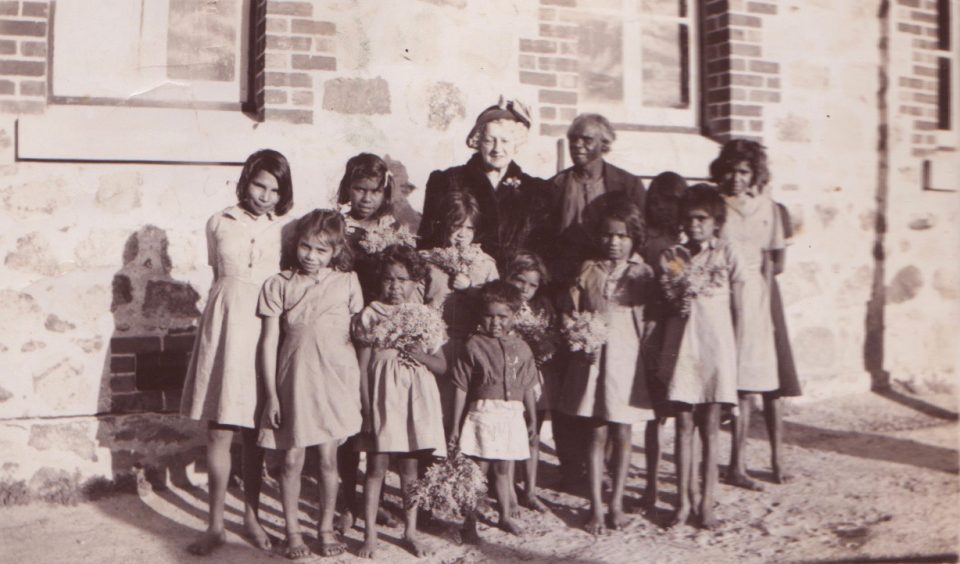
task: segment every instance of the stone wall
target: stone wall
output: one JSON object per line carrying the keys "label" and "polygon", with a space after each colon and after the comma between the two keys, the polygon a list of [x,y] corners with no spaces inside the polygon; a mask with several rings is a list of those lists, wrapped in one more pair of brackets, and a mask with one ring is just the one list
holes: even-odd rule
{"label": "stone wall", "polygon": [[[203,242],[203,224],[211,214],[233,203],[240,162],[254,149],[273,146],[290,157],[297,202],[291,217],[330,203],[346,159],[363,150],[385,155],[413,190],[409,202],[418,209],[429,171],[465,162],[470,153],[463,142],[476,114],[505,93],[534,107],[534,127],[517,160],[531,174],[550,177],[564,160],[562,137],[569,119],[582,108],[576,93],[582,74],[569,63],[577,40],[565,29],[586,4],[574,0],[406,1],[402,10],[383,10],[378,2],[344,0],[288,2],[253,0],[262,10],[263,57],[254,79],[261,88],[255,112],[96,108],[46,103],[47,65],[38,45],[49,41],[46,2],[0,2],[0,62],[0,111],[0,321],[0,447],[5,453],[0,480],[31,480],[34,487],[63,474],[109,475],[137,464],[181,469],[195,457],[202,442],[201,427],[174,415],[196,324],[211,279]],[[761,138],[770,150],[774,197],[788,205],[797,228],[782,283],[798,365],[809,398],[867,389],[874,383],[864,357],[869,334],[880,336],[881,366],[895,378],[953,386],[958,287],[956,193],[922,191],[914,105],[900,102],[916,88],[914,66],[915,35],[897,24],[933,3],[898,0],[884,20],[880,2],[704,0],[695,4],[703,17],[704,120],[700,129],[642,127],[621,129],[609,160],[649,178],[668,168],[701,179],[721,140],[740,134]],[[888,123],[882,123],[877,99],[884,83],[891,87]],[[26,142],[44,131],[63,131],[39,148]],[[879,50],[884,33],[890,35],[888,62]],[[881,132],[890,145],[881,174]],[[152,116],[143,130],[129,125],[144,115]]]}

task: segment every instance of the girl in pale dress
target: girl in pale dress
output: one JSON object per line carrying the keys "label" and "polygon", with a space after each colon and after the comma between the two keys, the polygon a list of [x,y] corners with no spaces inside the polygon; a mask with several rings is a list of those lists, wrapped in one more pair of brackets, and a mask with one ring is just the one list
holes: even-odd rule
{"label": "girl in pale dress", "polygon": [[215,214],[207,221],[206,232],[209,263],[213,270],[214,279],[200,324],[183,389],[181,414],[207,423],[207,466],[209,474],[209,504],[208,527],[204,535],[187,547],[190,553],[205,556],[225,543],[224,504],[231,463],[230,447],[236,432],[241,434],[243,445],[244,526],[246,534],[258,548],[270,549],[270,539],[258,520],[259,498],[262,481],[263,451],[256,445],[257,431],[256,411],[260,397],[257,374],[256,349],[260,331],[256,316],[258,295],[263,281],[280,268],[282,219],[292,206],[293,200],[290,166],[284,156],[274,150],[260,150],[249,156],[244,165],[236,188],[237,204]]}
{"label": "girl in pale dress", "polygon": [[652,270],[638,253],[644,242],[644,228],[641,211],[627,199],[614,198],[596,226],[600,259],[585,261],[575,282],[565,300],[563,312],[596,312],[602,314],[608,329],[607,341],[598,354],[572,353],[563,381],[559,408],[566,414],[582,418],[592,428],[588,464],[588,477],[590,485],[591,514],[585,529],[595,534],[601,532],[604,526],[601,491],[604,468],[604,453],[608,435],[613,439],[612,461],[614,473],[613,491],[609,506],[609,525],[618,531],[627,521],[622,506],[631,450],[631,425],[653,419],[654,415],[645,377],[640,345],[643,333],[643,310],[654,282]]}
{"label": "girl in pale dress", "polygon": [[669,312],[665,324],[665,343],[658,368],[660,381],[667,382],[666,399],[671,402],[676,420],[676,451],[679,504],[669,526],[685,523],[691,512],[691,499],[696,497],[693,467],[694,428],[698,429],[703,446],[704,476],[698,511],[701,527],[710,528],[716,524],[713,514],[717,474],[717,448],[720,408],[722,404],[734,405],[737,400],[737,354],[733,313],[743,288],[743,274],[734,251],[728,243],[716,237],[724,222],[726,211],[722,197],[710,186],[701,184],[690,188],[681,199],[680,212],[688,242],[665,250],[661,256],[661,283]]}
{"label": "girl in pale dress", "polygon": [[[412,247],[396,245],[386,248],[380,256],[381,301],[371,302],[354,320],[353,333],[363,374],[361,385],[363,424],[364,433],[370,437],[372,444],[368,456],[366,481],[364,491],[364,516],[377,515],[384,477],[391,457],[398,459],[402,492],[407,492],[417,478],[419,463],[428,461],[431,455],[446,456],[446,445],[440,399],[435,377],[446,372],[446,362],[441,350],[401,350],[376,345],[374,336],[377,326],[396,313],[399,306],[416,302],[418,287],[426,278],[427,265]],[[416,556],[428,556],[431,550],[423,541],[417,529],[417,510],[416,506],[405,509],[404,545]],[[373,558],[377,549],[378,537],[376,520],[366,517],[365,542],[359,553],[360,557]]]}
{"label": "girl in pale dress", "polygon": [[740,396],[727,481],[733,485],[760,491],[762,486],[748,476],[744,453],[753,401],[758,394],[763,396],[764,413],[772,448],[772,467],[775,481],[781,482],[784,478],[780,465],[779,450],[782,422],[780,400],[774,392],[779,388],[778,363],[771,300],[774,266],[773,256],[782,253],[785,247],[782,220],[776,205],[763,190],[769,179],[765,149],[757,142],[739,139],[728,142],[711,166],[711,175],[719,185],[727,206],[727,219],[720,236],[730,243],[741,257],[744,276],[743,299],[738,312],[738,390]]}
{"label": "girl in pale dress", "polygon": [[[516,502],[513,492],[512,469],[514,461],[528,459],[530,455],[529,445],[537,439],[537,424],[535,390],[537,379],[536,364],[529,346],[514,331],[514,323],[523,303],[520,292],[516,287],[501,281],[493,281],[480,290],[480,321],[476,332],[466,341],[463,352],[452,369],[456,392],[454,408],[455,427],[449,441],[459,446],[464,455],[473,457],[484,475],[492,468],[495,475],[495,489],[499,507],[499,528],[518,536],[523,532],[516,520]],[[462,533],[464,541],[474,543],[479,541],[476,510],[466,515]]]}
{"label": "girl in pale dress", "polygon": [[[404,229],[412,235],[411,226],[402,224],[394,215],[394,198],[399,197],[395,180],[386,163],[381,157],[370,153],[360,153],[347,161],[344,173],[339,184],[336,200],[345,221],[347,241],[354,259],[354,270],[357,274],[363,292],[364,304],[372,302],[379,293],[378,264],[377,253],[366,252],[363,240],[367,235]],[[351,437],[338,448],[338,467],[342,482],[340,490],[340,517],[335,526],[341,533],[353,527],[360,508],[357,492],[357,484],[361,450],[357,437]],[[382,524],[393,527],[399,524],[389,512],[382,508],[377,517]]]}
{"label": "girl in pale dress", "polygon": [[[474,242],[476,227],[481,221],[479,207],[475,198],[467,192],[451,192],[440,206],[440,227],[446,246],[420,251],[429,266],[428,275],[425,282],[423,302],[440,310],[447,326],[449,338],[443,349],[448,367],[452,367],[462,351],[464,342],[476,326],[478,315],[476,299],[477,289],[485,283],[498,279],[496,261],[482,250],[480,245]],[[448,435],[455,424],[452,415],[454,388],[450,379],[452,374],[446,374],[439,380],[440,392],[444,415],[444,427]]]}
{"label": "girl in pale dress", "polygon": [[363,309],[362,294],[356,274],[350,271],[351,257],[345,241],[345,226],[342,217],[334,210],[315,210],[301,219],[297,226],[297,268],[276,274],[264,283],[257,311],[263,320],[259,352],[267,392],[259,443],[263,447],[284,450],[284,462],[280,483],[287,538],[286,556],[292,559],[301,558],[311,553],[300,533],[298,510],[301,480],[306,448],[316,446],[319,452],[321,493],[318,532],[323,556],[341,555],[345,547],[336,539],[333,523],[339,478],[336,457],[337,448],[343,440],[359,432],[361,427],[360,370],[356,353],[350,339],[351,316]]}
{"label": "girl in pale dress", "polygon": [[[538,373],[537,406],[537,435],[530,445],[530,456],[524,466],[525,486],[523,496],[518,500],[521,505],[540,512],[546,512],[547,508],[537,496],[537,479],[539,459],[539,434],[546,416],[553,410],[559,385],[557,372],[559,368],[555,360],[556,312],[551,301],[542,292],[549,280],[546,266],[538,255],[520,250],[507,265],[505,281],[521,291],[522,303],[517,322],[518,331],[533,351]],[[531,325],[529,333],[525,334],[523,326],[525,322]]]}

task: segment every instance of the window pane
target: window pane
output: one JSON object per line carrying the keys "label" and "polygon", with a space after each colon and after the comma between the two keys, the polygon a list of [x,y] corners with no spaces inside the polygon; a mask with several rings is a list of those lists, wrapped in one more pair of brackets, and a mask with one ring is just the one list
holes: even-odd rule
{"label": "window pane", "polygon": [[640,11],[645,14],[686,17],[686,0],[640,0]]}
{"label": "window pane", "polygon": [[938,129],[945,130],[951,129],[951,78],[950,59],[941,56],[938,60]]}
{"label": "window pane", "polygon": [[670,23],[648,22],[643,26],[642,39],[642,65],[643,91],[642,100],[644,106],[664,108],[687,108],[689,104],[689,68],[687,26]]}
{"label": "window pane", "polygon": [[237,72],[237,50],[239,2],[235,0],[221,0],[217,2],[197,2],[193,0],[170,0],[167,46],[167,73],[170,78],[180,79],[220,81],[233,81]]}
{"label": "window pane", "polygon": [[605,19],[594,18],[581,21],[579,27],[578,55],[580,64],[580,92],[585,103],[599,103],[622,102],[624,97],[623,68],[623,30],[621,21],[613,18]]}

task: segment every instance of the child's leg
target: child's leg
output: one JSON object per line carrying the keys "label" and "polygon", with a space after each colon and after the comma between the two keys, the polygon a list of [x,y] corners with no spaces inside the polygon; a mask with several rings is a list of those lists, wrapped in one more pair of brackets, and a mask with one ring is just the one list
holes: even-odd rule
{"label": "child's leg", "polygon": [[717,523],[713,513],[715,502],[715,490],[718,482],[717,451],[720,406],[717,402],[698,406],[696,417],[701,439],[703,443],[703,463],[704,467],[703,486],[703,492],[700,504],[700,511],[701,527],[708,529],[713,528]]}
{"label": "child's leg", "polygon": [[400,457],[399,468],[402,496],[404,504],[405,524],[404,539],[410,551],[417,557],[425,557],[433,554],[429,547],[424,543],[417,529],[418,506],[407,507],[406,502],[413,484],[418,478],[418,472],[419,454],[413,453]]}
{"label": "child's leg", "polygon": [[282,503],[286,530],[286,546],[285,555],[292,559],[305,557],[310,551],[303,541],[299,525],[298,508],[301,486],[301,478],[305,457],[305,448],[292,448],[284,452],[284,463],[280,482]]}
{"label": "child's leg", "polygon": [[537,418],[537,436],[535,442],[530,448],[530,456],[523,464],[525,471],[525,487],[523,499],[521,501],[524,506],[539,512],[546,512],[547,508],[537,496],[537,479],[539,459],[540,445],[539,437],[546,411],[539,411]]}
{"label": "child's leg", "polygon": [[243,442],[242,458],[243,462],[243,488],[245,504],[244,527],[247,535],[257,547],[267,551],[271,548],[271,540],[259,521],[260,494],[262,487],[262,478],[264,451],[256,444],[258,433],[256,429],[243,429],[241,433]]}
{"label": "child's leg", "polygon": [[385,453],[377,453],[369,452],[367,459],[367,470],[364,490],[365,542],[357,554],[363,558],[373,558],[377,547],[377,528],[376,517],[380,501],[380,495],[383,481],[389,461],[389,455]]}
{"label": "child's leg", "polygon": [[740,392],[738,401],[739,415],[734,418],[734,429],[731,444],[731,456],[727,479],[730,484],[759,492],[763,489],[761,485],[750,478],[747,473],[745,459],[745,449],[748,437],[751,412],[752,408],[752,396],[755,394]]}
{"label": "child's leg", "polygon": [[321,552],[323,556],[335,556],[343,553],[345,546],[337,541],[334,531],[334,517],[339,483],[338,464],[338,449],[337,441],[330,441],[319,446],[320,470],[319,482],[321,491],[320,500],[321,517],[318,522],[318,536],[321,542]]}
{"label": "child's leg", "polygon": [[782,411],[782,403],[781,399],[771,394],[763,394],[764,416],[771,448],[771,464],[774,481],[779,484],[787,483],[791,477],[783,471],[781,458],[783,430]]}
{"label": "child's leg", "polygon": [[658,479],[659,463],[661,454],[660,445],[660,430],[663,420],[659,418],[646,423],[644,438],[645,460],[647,472],[647,481],[640,505],[645,512],[652,509],[656,506],[658,491]]}
{"label": "child's leg", "polygon": [[591,516],[586,525],[586,531],[595,534],[599,534],[603,528],[602,492],[602,481],[604,473],[606,446],[608,437],[607,424],[591,420],[591,424],[593,425],[588,458],[588,477],[590,490],[591,510]]}
{"label": "child's leg", "polygon": [[614,475],[612,496],[609,503],[611,527],[615,530],[620,530],[627,521],[623,509],[623,501],[628,473],[632,448],[632,426],[628,424],[611,423],[608,426],[612,435],[612,442],[613,446],[612,459]]}
{"label": "child's leg", "polygon": [[208,555],[226,542],[224,523],[224,507],[226,491],[231,466],[230,449],[234,433],[232,429],[210,423],[207,432],[207,451],[206,456],[208,471],[208,503],[209,507],[208,520],[208,528],[202,536],[187,547],[188,551],[196,555]]}
{"label": "child's leg", "polygon": [[690,499],[692,459],[693,413],[688,406],[676,412],[676,440],[675,452],[677,473],[679,507],[667,525],[670,527],[685,523],[691,511],[691,504]]}
{"label": "child's leg", "polygon": [[495,490],[498,502],[500,507],[499,526],[503,530],[516,535],[522,534],[522,530],[516,522],[510,494],[513,489],[513,484],[510,478],[513,461],[500,460],[496,460],[492,462],[495,474]]}
{"label": "child's leg", "polygon": [[[474,544],[478,543],[480,540],[477,530],[477,509],[473,507],[465,516],[464,523],[461,532],[461,537],[464,542]],[[486,476],[490,468],[490,462],[482,459],[474,458],[473,460],[477,465],[480,471],[481,475]]]}
{"label": "child's leg", "polygon": [[[516,482],[516,465],[511,464],[508,470],[508,479],[511,486],[508,493],[509,495],[509,511],[512,516],[519,517],[519,502],[515,486]],[[495,469],[494,473],[491,477],[495,484],[496,480]]]}
{"label": "child's leg", "polygon": [[358,513],[358,503],[356,490],[357,484],[357,478],[360,460],[360,454],[356,444],[357,439],[355,435],[346,441],[337,450],[337,466],[342,485],[339,489],[340,507],[341,515],[335,527],[343,534],[353,527]]}

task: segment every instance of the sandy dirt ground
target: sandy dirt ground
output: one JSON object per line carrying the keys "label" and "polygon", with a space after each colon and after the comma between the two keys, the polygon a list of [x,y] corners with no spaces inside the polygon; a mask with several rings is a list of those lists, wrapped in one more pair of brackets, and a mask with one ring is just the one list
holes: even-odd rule
{"label": "sandy dirt ground", "polygon": [[[459,544],[457,523],[442,523],[426,531],[435,555],[419,562],[791,562],[826,561],[955,562],[960,526],[960,481],[958,477],[958,428],[954,395],[918,397],[895,393],[884,396],[869,394],[791,406],[787,411],[785,456],[794,480],[787,485],[771,485],[765,434],[757,416],[747,460],[756,479],[766,482],[766,492],[752,492],[721,484],[717,513],[722,522],[716,531],[701,531],[687,524],[668,531],[662,528],[676,499],[671,441],[662,468],[663,484],[657,510],[651,515],[633,514],[625,530],[592,536],[581,529],[587,506],[585,498],[544,488],[542,495],[551,512],[542,515],[523,509],[524,537],[511,536],[487,525],[481,531],[484,542],[478,546]],[[236,488],[228,493],[229,543],[209,558],[188,555],[184,546],[204,528],[205,492],[202,488],[172,488],[140,496],[123,494],[71,507],[40,504],[0,509],[0,561],[14,563],[92,562],[99,563],[159,563],[174,562],[245,563],[286,560],[278,553],[256,551],[239,536],[242,506]],[[402,529],[382,529],[377,560],[392,562],[418,561],[398,544]],[[264,515],[269,532],[279,540],[283,531],[277,490],[267,485]],[[333,558],[310,557],[306,561],[355,562],[362,537],[362,522],[345,537],[349,553]],[[641,444],[635,448],[628,494],[637,498],[646,480]],[[546,484],[557,480],[556,459],[547,453],[542,472]],[[301,516],[308,531],[314,529],[312,500],[303,501]],[[724,431],[722,464],[726,462],[730,434]]]}

